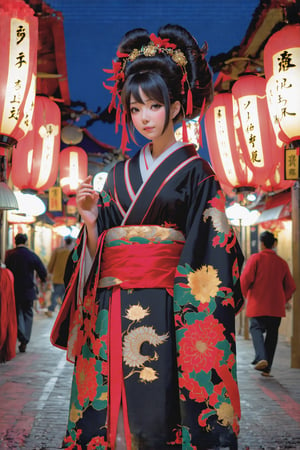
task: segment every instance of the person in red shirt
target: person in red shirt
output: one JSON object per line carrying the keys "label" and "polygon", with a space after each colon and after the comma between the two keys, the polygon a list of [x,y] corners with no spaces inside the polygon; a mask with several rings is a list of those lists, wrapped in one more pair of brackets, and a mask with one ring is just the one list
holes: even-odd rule
{"label": "person in red shirt", "polygon": [[285,316],[285,312],[287,304],[296,289],[296,285],[286,261],[277,255],[273,248],[275,241],[273,233],[266,231],[260,234],[261,251],[250,256],[244,267],[241,277],[241,286],[243,295],[247,299],[246,314],[250,319],[250,331],[256,356],[254,369],[262,371],[263,376],[270,376],[271,369],[278,339],[278,330],[281,322],[281,318]]}

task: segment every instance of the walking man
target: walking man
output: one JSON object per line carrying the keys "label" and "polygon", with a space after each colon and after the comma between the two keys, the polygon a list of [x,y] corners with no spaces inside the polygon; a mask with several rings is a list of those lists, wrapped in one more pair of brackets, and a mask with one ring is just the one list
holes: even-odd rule
{"label": "walking man", "polygon": [[14,287],[18,328],[19,352],[25,352],[27,344],[30,340],[33,320],[33,303],[37,295],[35,280],[35,274],[36,272],[42,282],[46,282],[47,272],[46,268],[38,255],[27,247],[28,238],[26,234],[18,233],[15,237],[15,242],[16,248],[6,251],[5,263],[6,267],[11,270],[14,276]]}
{"label": "walking man", "polygon": [[255,352],[255,369],[261,371],[263,376],[270,376],[271,369],[278,339],[278,332],[282,317],[284,317],[287,304],[296,288],[295,282],[292,276],[286,261],[277,255],[273,249],[275,238],[271,232],[267,231],[260,234],[261,251],[250,256],[245,266],[241,276],[241,286],[244,297],[247,299],[246,314],[250,319],[250,330]]}

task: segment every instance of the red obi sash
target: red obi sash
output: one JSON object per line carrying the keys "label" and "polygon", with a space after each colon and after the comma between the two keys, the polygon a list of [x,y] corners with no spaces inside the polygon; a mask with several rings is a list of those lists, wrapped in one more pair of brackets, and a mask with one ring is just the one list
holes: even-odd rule
{"label": "red obi sash", "polygon": [[176,267],[177,267],[184,243],[175,242],[171,244],[141,244],[137,243],[110,247],[105,246],[103,250],[101,263],[99,287],[109,287],[118,285],[124,289],[137,288],[160,288],[173,289]]}
{"label": "red obi sash", "polygon": [[122,341],[121,318],[121,303],[120,288],[128,289],[133,288],[165,288],[173,295],[175,273],[184,243],[175,242],[171,244],[143,244],[137,243],[120,245],[111,247],[104,246],[101,259],[99,287],[113,287],[109,313],[108,366],[109,375],[108,388],[109,397],[108,408],[108,435],[111,448],[114,450],[117,431],[117,425],[120,405],[122,400],[125,436],[127,448],[131,448],[131,436],[128,419],[127,406],[122,366]]}

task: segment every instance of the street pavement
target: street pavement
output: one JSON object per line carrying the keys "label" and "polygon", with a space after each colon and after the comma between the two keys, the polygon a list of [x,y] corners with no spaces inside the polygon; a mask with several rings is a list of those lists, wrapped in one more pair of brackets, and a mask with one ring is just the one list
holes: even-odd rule
{"label": "street pavement", "polygon": [[[12,449],[39,450],[56,450],[60,449],[67,421],[72,372],[73,367],[65,358],[65,352],[50,345],[49,336],[55,317],[49,318],[42,311],[35,313],[32,338],[25,353],[18,353],[14,359],[4,364],[0,364],[0,450]],[[240,424],[239,450],[264,450],[300,449],[300,369],[290,369],[290,345],[284,342],[279,342],[272,370],[273,378],[262,377],[260,373],[254,370],[250,363],[253,358],[252,342],[238,335],[237,341],[238,357],[238,379],[241,399],[242,417]]]}

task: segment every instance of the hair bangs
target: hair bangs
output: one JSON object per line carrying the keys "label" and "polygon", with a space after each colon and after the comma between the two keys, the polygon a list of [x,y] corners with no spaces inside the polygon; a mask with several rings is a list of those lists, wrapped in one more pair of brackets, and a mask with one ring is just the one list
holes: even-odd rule
{"label": "hair bangs", "polygon": [[138,103],[143,103],[140,93],[141,89],[149,99],[154,100],[165,106],[166,116],[165,118],[164,131],[169,123],[170,111],[170,102],[168,89],[162,77],[158,73],[149,71],[135,73],[129,76],[124,85],[121,98],[123,106],[127,114],[127,122],[131,129],[132,127],[132,123],[130,111],[130,101],[132,96]]}

